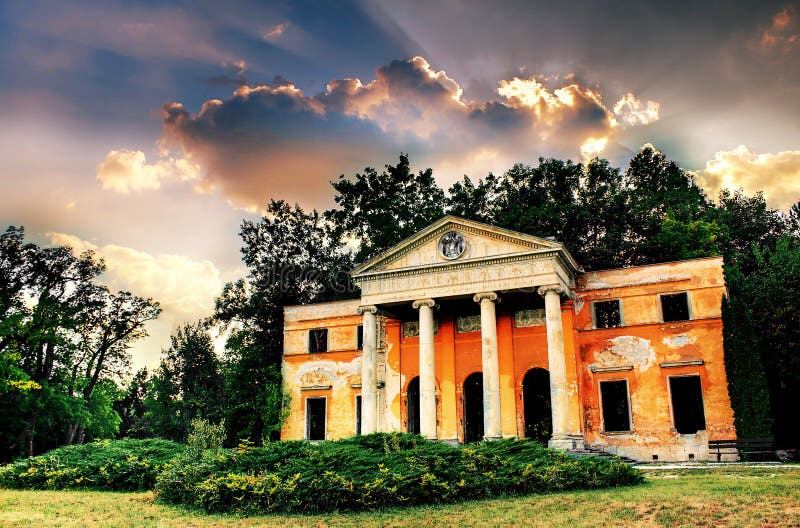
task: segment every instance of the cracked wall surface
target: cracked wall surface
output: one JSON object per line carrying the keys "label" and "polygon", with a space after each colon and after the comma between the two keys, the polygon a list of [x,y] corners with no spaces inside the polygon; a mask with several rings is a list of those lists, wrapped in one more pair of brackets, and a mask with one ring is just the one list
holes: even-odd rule
{"label": "cracked wall surface", "polygon": [[[721,258],[709,258],[616,270],[591,272],[578,279],[571,295],[562,297],[561,311],[571,428],[582,432],[587,444],[641,460],[666,460],[709,459],[707,440],[735,438],[722,346],[721,300],[725,292]],[[283,439],[302,439],[305,435],[305,400],[310,397],[327,397],[327,439],[350,437],[356,430],[355,397],[360,394],[361,351],[357,350],[357,330],[362,318],[355,314],[360,300],[285,308],[284,387],[291,397],[290,415],[282,430]],[[548,369],[546,327],[542,319],[530,315],[541,306],[532,302],[528,307],[497,305],[497,331],[502,433],[506,438],[524,436],[523,378],[533,368]],[[481,331],[457,331],[457,318],[464,315],[441,310],[436,313],[438,329],[434,337],[438,439],[450,441],[464,441],[464,382],[471,373],[481,372]],[[419,374],[419,337],[403,335],[401,320],[385,315],[379,317],[381,340],[378,353],[378,430],[408,430],[408,383]],[[707,429],[689,436],[675,432],[669,387],[670,376],[700,376]],[[609,380],[627,380],[632,429],[626,432],[604,432],[598,383]],[[619,299],[624,326],[614,328],[593,328],[592,302]],[[659,295],[687,292],[690,321],[663,322]],[[328,327],[329,352],[308,354],[308,330]],[[523,299],[534,292],[515,293]]]}

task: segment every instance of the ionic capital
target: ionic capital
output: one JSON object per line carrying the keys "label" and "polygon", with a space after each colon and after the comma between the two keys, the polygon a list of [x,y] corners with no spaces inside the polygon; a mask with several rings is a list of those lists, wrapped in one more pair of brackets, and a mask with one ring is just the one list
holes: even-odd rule
{"label": "ionic capital", "polygon": [[412,304],[413,309],[418,309],[423,306],[428,306],[426,307],[432,308],[436,305],[435,301],[432,299],[422,299],[418,300],[415,300]]}
{"label": "ionic capital", "polygon": [[558,294],[564,293],[564,288],[558,284],[552,284],[550,285],[545,285],[541,286],[537,289],[539,295],[544,297],[547,294],[551,292]]}
{"label": "ionic capital", "polygon": [[373,305],[362,305],[357,308],[357,314],[359,315],[363,315],[364,313],[368,313],[377,314],[378,310],[377,306]]}
{"label": "ionic capital", "polygon": [[499,302],[500,300],[495,292],[482,292],[480,293],[476,293],[473,297],[474,302],[480,302],[484,300],[489,300],[493,302]]}

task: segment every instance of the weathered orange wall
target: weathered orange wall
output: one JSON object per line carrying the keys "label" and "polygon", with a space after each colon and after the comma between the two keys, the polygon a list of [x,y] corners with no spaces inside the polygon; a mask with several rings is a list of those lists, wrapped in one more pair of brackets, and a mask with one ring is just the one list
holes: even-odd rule
{"label": "weathered orange wall", "polygon": [[[326,439],[333,439],[351,436],[355,433],[356,419],[356,396],[361,394],[360,358],[361,352],[356,349],[356,330],[363,319],[355,313],[356,302],[328,303],[326,307],[318,312],[328,316],[304,321],[303,314],[294,314],[293,309],[306,307],[289,307],[285,316],[284,339],[285,343],[282,369],[285,391],[289,396],[289,416],[281,429],[281,437],[285,439],[301,439],[305,437],[305,413],[306,399],[312,397],[326,397]],[[312,354],[307,353],[307,333],[312,328],[328,328],[328,352]],[[331,386],[324,390],[310,387]]]}
{"label": "weathered orange wall", "polygon": [[[574,297],[561,304],[571,429],[583,433],[587,443],[641,459],[685,460],[690,453],[697,459],[708,458],[707,440],[736,438],[724,366],[720,304],[725,290],[720,259],[698,260],[586,274],[577,285]],[[306,397],[328,396],[328,438],[350,437],[355,429],[355,395],[360,394],[360,351],[348,344],[362,318],[353,314],[358,301],[347,304],[326,303],[323,317],[305,321],[293,311],[285,331],[288,350],[284,357],[284,385],[291,395],[290,415],[282,431],[282,438],[304,438]],[[463,384],[468,375],[481,371],[481,332],[456,333],[454,314],[437,312],[438,330],[434,338],[438,439],[463,441]],[[501,427],[504,436],[524,435],[524,410],[522,406],[522,380],[531,368],[549,369],[545,325],[515,328],[513,313],[499,304],[497,314],[498,355],[500,366]],[[407,389],[409,381],[419,374],[418,337],[403,338],[401,321],[385,319],[385,371],[378,376],[388,383],[383,392],[386,401],[379,406],[379,424],[382,430],[407,429]],[[681,435],[674,431],[668,384],[669,376],[700,375],[707,429],[695,435]],[[600,380],[627,379],[633,430],[628,433],[605,433],[602,429],[599,395]],[[689,291],[691,321],[662,323],[659,294]],[[621,299],[623,327],[609,329],[593,329],[591,304],[593,300]],[[300,339],[312,328],[329,327],[329,336],[337,350],[321,354],[302,353]],[[301,385],[313,382],[320,371],[330,380],[331,389],[301,390]],[[665,368],[661,363],[703,359],[702,365]],[[605,368],[630,364],[634,369],[621,372],[592,372],[591,367]]]}
{"label": "weathered orange wall", "polygon": [[[727,389],[720,312],[721,299],[725,291],[720,258],[601,272],[586,278],[575,304],[575,321],[581,382],[585,442],[643,460],[652,460],[654,454],[661,460],[686,460],[691,453],[695,459],[708,459],[707,440],[736,438],[733,416]],[[682,375],[700,375],[707,430],[692,435],[680,435],[674,429],[668,378]],[[604,433],[602,429],[599,390],[599,381],[628,380],[632,428],[630,433]],[[592,329],[591,301],[621,299],[624,326],[610,329]],[[691,321],[662,323],[659,294],[688,292]],[[621,372],[590,372],[591,365],[602,367],[633,365],[634,369]],[[702,360],[701,365],[664,368],[661,363]]]}

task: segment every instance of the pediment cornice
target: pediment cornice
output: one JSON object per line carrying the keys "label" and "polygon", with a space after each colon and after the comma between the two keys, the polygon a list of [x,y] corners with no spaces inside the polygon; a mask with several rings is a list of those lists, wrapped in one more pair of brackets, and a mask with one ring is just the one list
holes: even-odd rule
{"label": "pediment cornice", "polygon": [[[578,265],[561,243],[453,216],[446,216],[441,219],[354,269],[352,275],[356,281],[369,280],[376,276],[397,276],[410,275],[446,269],[455,270],[503,262],[513,262],[557,255],[559,260],[567,269],[576,270]],[[470,236],[516,245],[520,250],[509,253],[472,258],[452,260],[416,266],[387,269],[394,263],[451,230]]]}

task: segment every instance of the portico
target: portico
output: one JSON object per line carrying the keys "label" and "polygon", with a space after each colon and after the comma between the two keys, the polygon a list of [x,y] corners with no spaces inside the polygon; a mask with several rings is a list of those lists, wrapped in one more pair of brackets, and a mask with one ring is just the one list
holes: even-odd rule
{"label": "portico", "polygon": [[[570,396],[567,382],[563,324],[561,314],[563,300],[571,296],[577,264],[563,245],[557,242],[517,233],[454,217],[445,217],[409,239],[355,269],[351,275],[363,292],[358,310],[363,316],[362,393],[362,434],[379,431],[377,400],[374,396],[378,367],[378,355],[373,352],[379,345],[370,340],[380,333],[376,312],[384,312],[391,317],[401,305],[410,305],[417,313],[420,434],[430,439],[443,439],[437,424],[437,393],[434,313],[443,301],[470,298],[479,306],[480,351],[482,380],[483,438],[488,441],[503,438],[500,353],[498,343],[496,307],[506,293],[521,298],[538,295],[544,298],[553,431],[550,446],[568,449],[583,446],[577,405],[569,405]],[[506,406],[514,406],[514,401],[505,401]],[[576,387],[571,397],[578,399]],[[569,360],[575,365],[574,351]]]}
{"label": "portico", "polygon": [[282,379],[289,397],[288,416],[280,434],[283,439],[330,440],[375,432],[408,431],[442,442],[468,442],[525,436],[561,449],[599,449],[641,460],[710,460],[708,441],[736,437],[727,389],[720,308],[725,289],[721,258],[716,257],[584,273],[561,243],[451,216],[438,221],[351,271],[361,293],[358,299],[285,307]]}

